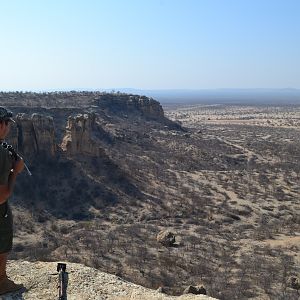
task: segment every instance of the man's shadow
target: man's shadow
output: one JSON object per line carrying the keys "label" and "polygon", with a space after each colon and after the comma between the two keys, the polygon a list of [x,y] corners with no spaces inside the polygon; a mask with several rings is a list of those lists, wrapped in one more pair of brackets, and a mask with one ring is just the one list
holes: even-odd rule
{"label": "man's shadow", "polygon": [[0,300],[24,300],[23,293],[27,291],[27,290],[25,287],[21,289],[17,292],[9,293],[2,295],[0,295]]}

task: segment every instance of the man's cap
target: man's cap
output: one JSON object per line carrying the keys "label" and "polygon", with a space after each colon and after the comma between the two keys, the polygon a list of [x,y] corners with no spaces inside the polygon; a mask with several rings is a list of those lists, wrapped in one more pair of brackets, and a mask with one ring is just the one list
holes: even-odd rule
{"label": "man's cap", "polygon": [[3,107],[0,107],[0,121],[10,121],[15,123],[15,122],[12,118],[13,114],[12,112]]}

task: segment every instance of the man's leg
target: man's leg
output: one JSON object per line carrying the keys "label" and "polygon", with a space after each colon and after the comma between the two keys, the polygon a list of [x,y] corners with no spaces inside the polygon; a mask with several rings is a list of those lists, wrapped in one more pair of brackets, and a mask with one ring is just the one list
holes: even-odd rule
{"label": "man's leg", "polygon": [[7,261],[8,253],[0,253],[0,281],[4,279],[5,277],[6,279],[6,265]]}
{"label": "man's leg", "polygon": [[[20,284],[15,283],[7,277],[6,270],[7,260],[9,251],[12,249],[13,229],[13,222],[11,210],[10,210],[9,205],[6,210],[6,217],[0,218],[0,230],[1,228],[0,237],[0,251],[3,253],[0,253],[0,295],[8,293],[17,291],[23,288],[24,286]],[[2,211],[2,216],[4,215]]]}
{"label": "man's leg", "polygon": [[1,253],[0,256],[0,295],[12,292],[15,292],[23,288],[24,286],[21,284],[17,284],[15,283],[11,280],[7,278],[6,271],[6,265],[7,261],[8,253]]}

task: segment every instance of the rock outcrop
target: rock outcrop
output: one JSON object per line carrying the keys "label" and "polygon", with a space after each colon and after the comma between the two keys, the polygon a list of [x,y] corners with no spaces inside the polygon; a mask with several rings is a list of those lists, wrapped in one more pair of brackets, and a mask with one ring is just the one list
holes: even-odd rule
{"label": "rock outcrop", "polygon": [[[95,113],[103,118],[104,122],[108,121],[114,123],[119,122],[120,118],[127,121],[141,121],[150,120],[161,123],[171,129],[180,129],[180,125],[167,119],[159,102],[151,98],[144,96],[120,93],[92,92],[79,92],[71,91],[69,92],[39,93],[33,93],[29,92],[23,93],[8,93],[0,92],[0,105],[5,106],[13,111],[17,124],[12,125],[10,135],[8,141],[20,154],[27,158],[33,157],[37,154],[43,152],[50,156],[54,156],[58,149],[57,144],[61,144],[63,150],[70,155],[83,154],[93,156],[97,156],[102,155],[103,151],[97,144],[97,140],[102,139],[111,144],[115,136],[104,130],[95,120]],[[64,129],[66,117],[72,114],[68,119],[67,124],[66,133]],[[54,115],[55,120],[51,117],[48,114]],[[77,112],[81,114],[74,117]],[[88,111],[93,113],[84,113]]]}
{"label": "rock outcrop", "polygon": [[[183,300],[211,300],[216,299],[203,295],[186,295],[175,297],[165,295],[154,290],[148,289],[126,281],[116,276],[101,272],[95,269],[78,264],[72,263],[68,263],[66,269],[68,278],[67,295],[68,300],[134,300],[170,300],[174,299]],[[7,294],[0,299],[11,300],[17,300],[21,299],[28,300],[38,300],[36,299],[50,300],[58,298],[58,292],[57,287],[58,277],[56,271],[57,263],[34,262],[20,261],[8,261],[8,275],[16,282],[23,283],[27,290],[16,293]]]}
{"label": "rock outcrop", "polygon": [[20,153],[28,157],[44,152],[48,155],[53,156],[56,150],[53,118],[45,115],[37,114],[28,115],[23,113],[16,115],[16,124],[13,125],[11,129],[9,141]]}
{"label": "rock outcrop", "polygon": [[70,155],[84,154],[85,155],[98,157],[104,155],[104,151],[97,143],[95,137],[97,133],[98,128],[97,127],[95,114],[90,113],[88,114],[80,114],[74,117],[70,116],[68,119],[68,121],[66,129],[66,133],[63,139],[61,147],[65,151]]}
{"label": "rock outcrop", "polygon": [[81,91],[83,92],[70,91],[68,92],[36,93],[30,92],[18,93],[20,92],[0,92],[0,102],[2,106],[13,108],[21,107],[32,108],[83,108],[94,107],[104,109],[112,110],[115,112],[129,113],[140,112],[144,116],[154,118],[164,118],[164,112],[159,102],[151,98],[145,96],[122,93],[119,92],[115,93],[110,93],[97,91],[93,92]]}
{"label": "rock outcrop", "polygon": [[141,113],[143,116],[157,119],[164,118],[164,113],[162,107],[159,102],[151,98],[144,96],[123,94],[121,93],[111,94],[105,93],[97,97],[97,99],[93,101],[97,106],[102,108],[111,110],[115,112],[119,111],[123,112],[128,112],[132,113],[137,112]]}
{"label": "rock outcrop", "polygon": [[52,117],[39,114],[33,114],[31,118],[36,139],[37,143],[37,148],[39,152],[44,151],[53,156],[56,150],[55,140],[54,125],[53,119]]}
{"label": "rock outcrop", "polygon": [[17,126],[18,130],[18,150],[22,152],[25,156],[37,154],[36,153],[38,152],[38,148],[36,136],[34,130],[33,124],[31,116],[30,116],[26,114],[18,114],[16,117]]}

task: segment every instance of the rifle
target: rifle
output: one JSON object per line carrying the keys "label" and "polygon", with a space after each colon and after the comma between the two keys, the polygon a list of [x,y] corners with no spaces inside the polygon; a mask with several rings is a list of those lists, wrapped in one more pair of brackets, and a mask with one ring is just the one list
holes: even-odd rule
{"label": "rifle", "polygon": [[61,300],[67,300],[67,290],[68,276],[66,270],[66,264],[62,263],[58,263],[57,265],[58,279],[58,289],[59,295],[58,299]]}
{"label": "rifle", "polygon": [[[1,142],[0,145],[4,148],[8,150],[10,154],[15,160],[16,162],[20,157],[19,155],[12,146],[7,144],[6,142]],[[24,166],[27,171],[27,172],[30,177],[32,174],[27,166],[25,162],[24,161]]]}

